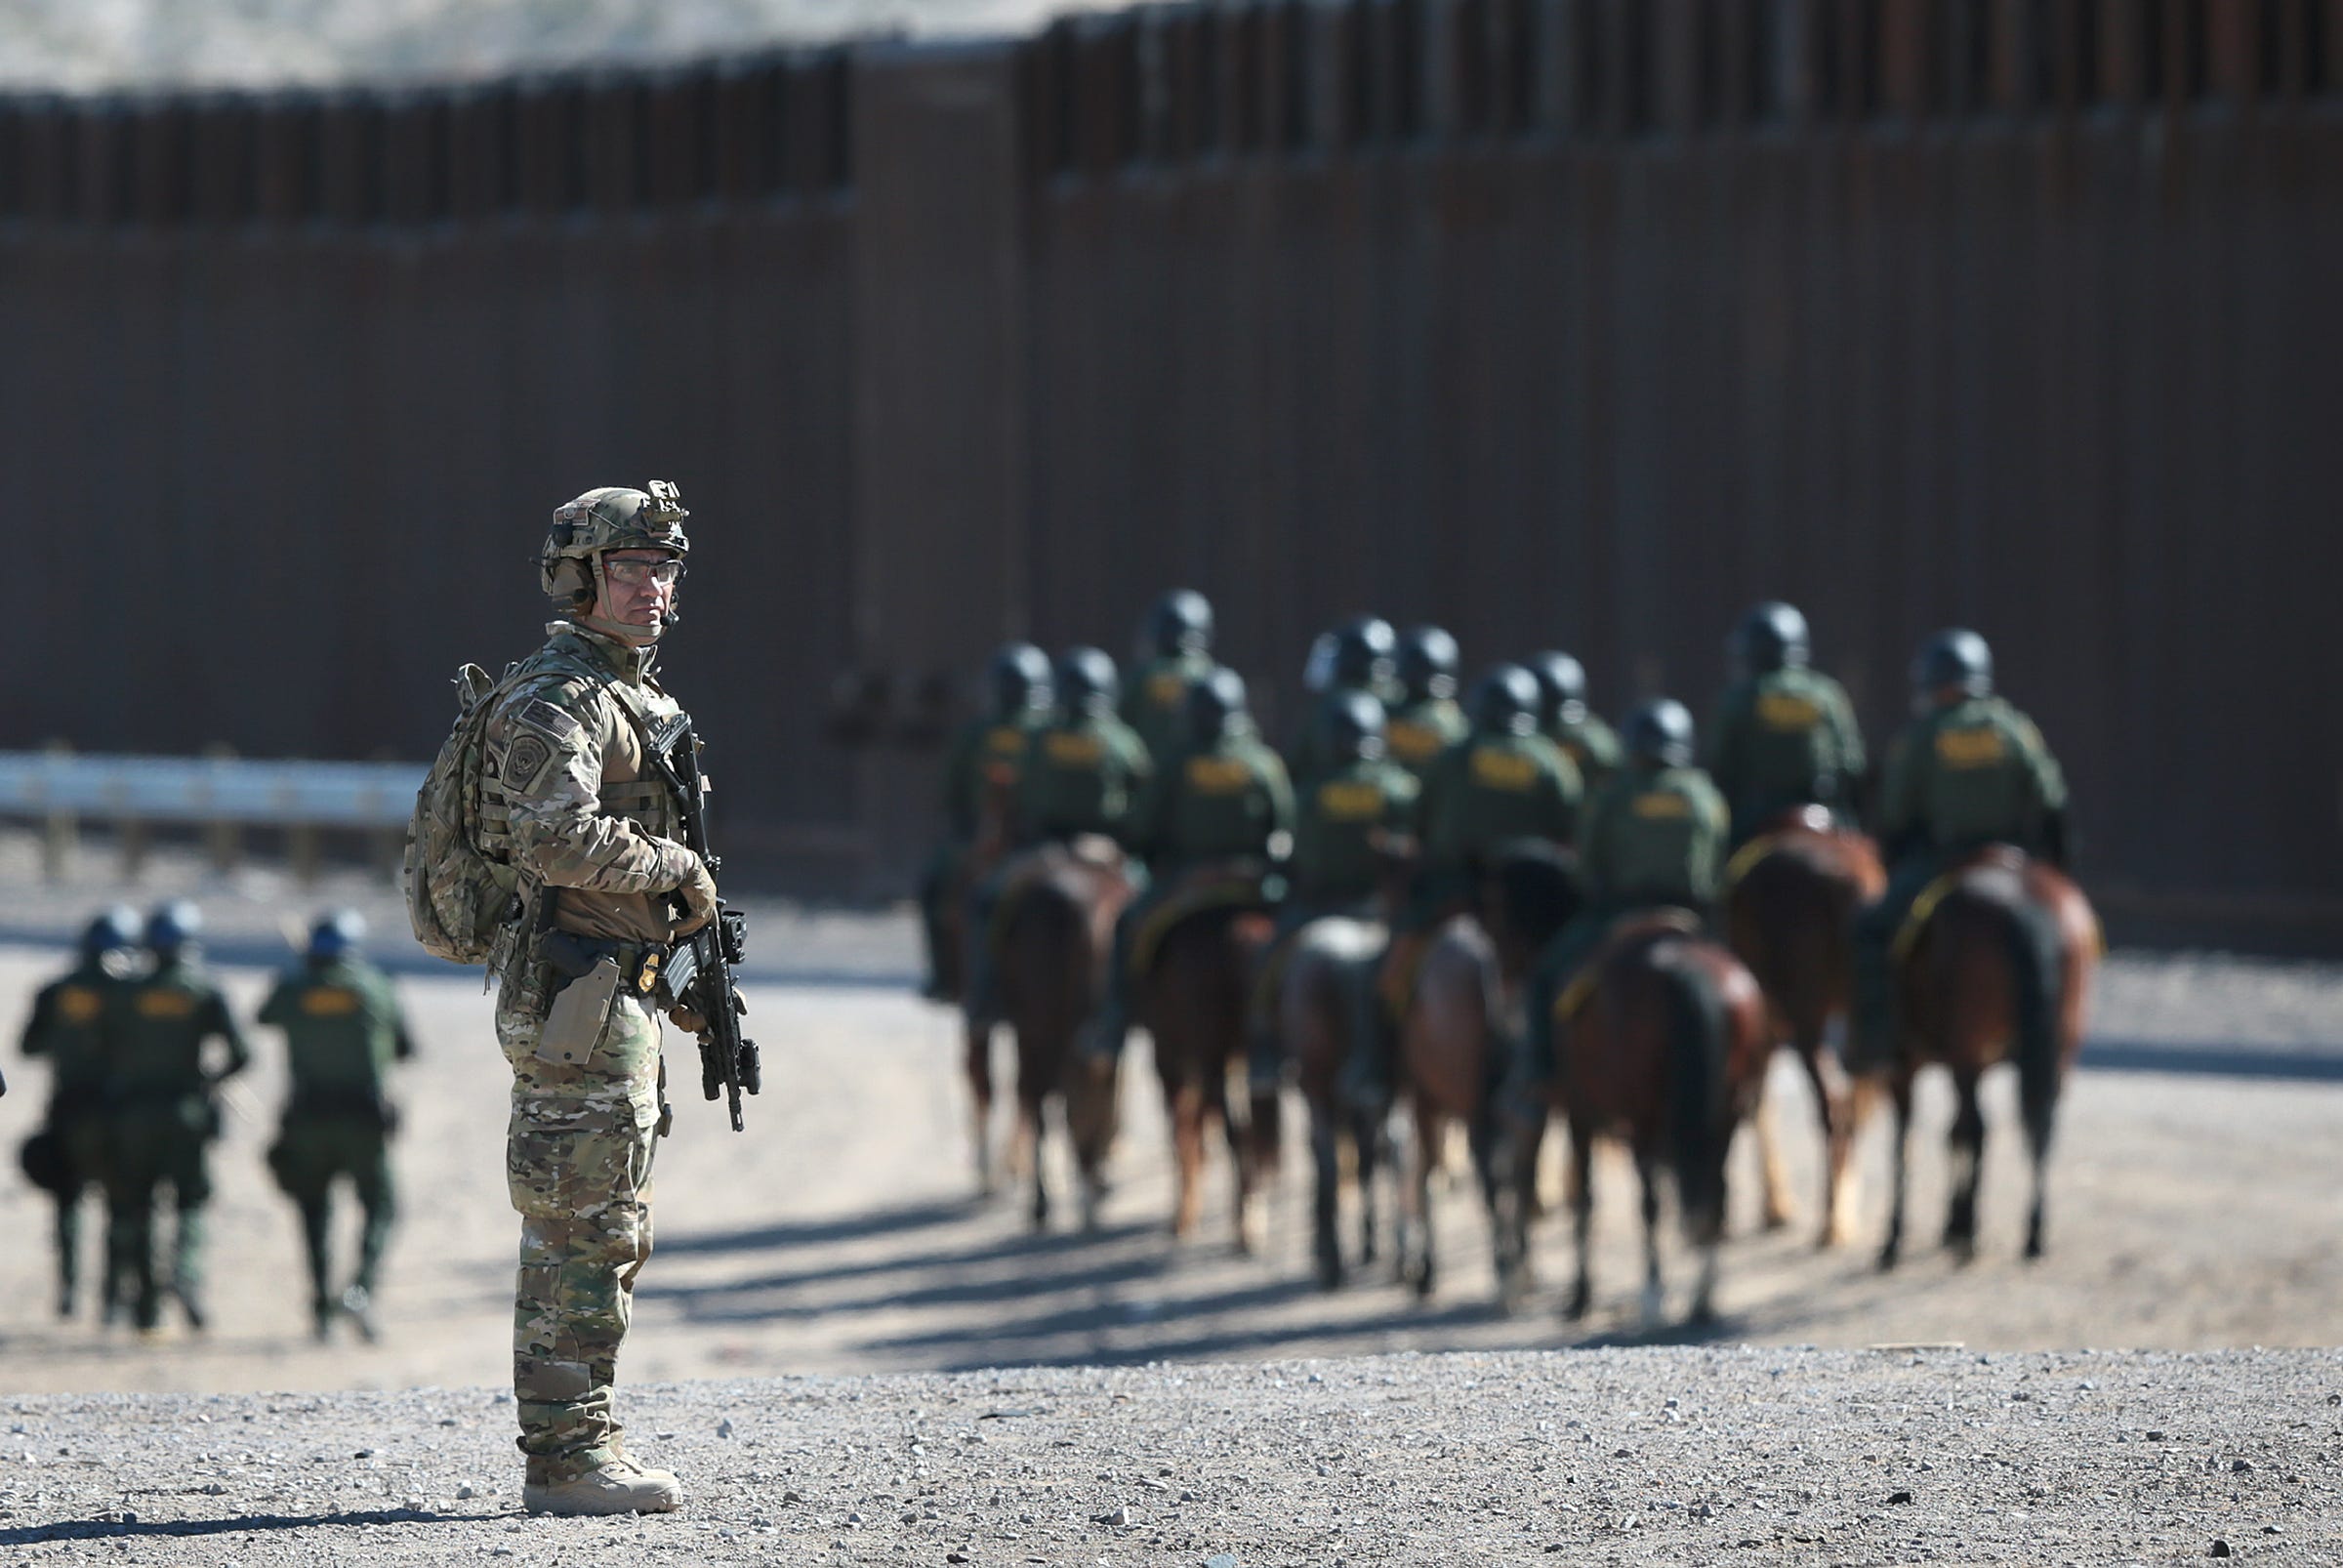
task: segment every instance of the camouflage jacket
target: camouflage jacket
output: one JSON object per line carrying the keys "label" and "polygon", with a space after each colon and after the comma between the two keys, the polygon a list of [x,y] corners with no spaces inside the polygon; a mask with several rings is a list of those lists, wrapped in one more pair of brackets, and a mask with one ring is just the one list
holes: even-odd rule
{"label": "camouflage jacket", "polygon": [[650,770],[640,726],[680,711],[650,675],[653,655],[562,621],[549,627],[549,641],[528,659],[487,724],[484,795],[489,836],[500,834],[527,893],[530,918],[586,937],[631,942],[664,941],[672,922],[668,895],[691,878],[698,858],[679,841],[679,805]]}

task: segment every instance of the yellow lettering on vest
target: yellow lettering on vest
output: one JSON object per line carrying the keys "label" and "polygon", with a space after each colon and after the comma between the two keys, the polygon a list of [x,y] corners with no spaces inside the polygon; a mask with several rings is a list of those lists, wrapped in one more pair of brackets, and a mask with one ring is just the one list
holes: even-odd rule
{"label": "yellow lettering on vest", "polygon": [[356,993],[343,987],[318,987],[304,994],[301,1005],[302,1011],[311,1016],[332,1017],[352,1015],[359,1010],[360,1000]]}
{"label": "yellow lettering on vest", "polygon": [[1392,755],[1407,763],[1419,763],[1429,761],[1442,748],[1439,732],[1430,726],[1414,721],[1398,721],[1390,723],[1387,729],[1387,745]]}
{"label": "yellow lettering on vest", "polygon": [[1158,673],[1149,679],[1147,689],[1150,700],[1159,708],[1170,709],[1180,706],[1184,700],[1187,687],[1186,678],[1177,671],[1168,670]]}
{"label": "yellow lettering on vest", "polygon": [[1385,813],[1385,798],[1381,789],[1374,783],[1336,780],[1322,784],[1317,793],[1319,808],[1323,817],[1337,821],[1369,821],[1378,819]]}
{"label": "yellow lettering on vest", "polygon": [[1189,759],[1185,765],[1184,773],[1187,785],[1201,795],[1228,795],[1242,792],[1251,784],[1253,775],[1243,763],[1231,759],[1207,755]]}
{"label": "yellow lettering on vest", "polygon": [[1531,756],[1497,747],[1483,747],[1474,749],[1470,761],[1470,768],[1474,781],[1482,786],[1511,793],[1524,793],[1532,788],[1539,773]]}
{"label": "yellow lettering on vest", "polygon": [[1027,749],[1027,739],[1025,731],[1015,726],[1002,725],[990,729],[987,738],[987,748],[995,754],[1005,757],[1022,757]]}
{"label": "yellow lettering on vest", "polygon": [[135,1008],[141,1016],[151,1018],[182,1019],[191,1016],[196,1009],[196,999],[186,993],[169,990],[152,990],[140,993]]}
{"label": "yellow lettering on vest", "polygon": [[1103,761],[1103,745],[1095,735],[1075,731],[1052,731],[1045,739],[1045,750],[1049,762],[1067,766],[1094,768]]}
{"label": "yellow lettering on vest", "polygon": [[2007,754],[2004,738],[1996,727],[1990,726],[1949,727],[1936,734],[1934,745],[1938,760],[1950,768],[1970,769],[1992,765],[2002,762]]}
{"label": "yellow lettering on vest", "polygon": [[1767,728],[1781,732],[1801,733],[1813,728],[1821,722],[1822,712],[1814,702],[1793,692],[1768,691],[1759,695],[1756,705],[1756,716]]}
{"label": "yellow lettering on vest", "polygon": [[1682,819],[1692,815],[1692,803],[1685,796],[1667,791],[1653,791],[1637,795],[1633,800],[1631,809],[1637,817],[1647,819]]}
{"label": "yellow lettering on vest", "polygon": [[102,995],[94,989],[80,986],[69,986],[60,992],[57,998],[59,1011],[65,1022],[76,1025],[85,1025],[95,1022],[102,1013],[103,1004]]}

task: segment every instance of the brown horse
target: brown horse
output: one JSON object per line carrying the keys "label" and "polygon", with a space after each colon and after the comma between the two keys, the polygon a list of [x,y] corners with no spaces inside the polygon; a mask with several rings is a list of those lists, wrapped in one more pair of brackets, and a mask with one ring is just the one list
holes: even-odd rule
{"label": "brown horse", "polygon": [[970,1086],[974,1150],[979,1189],[986,1197],[996,1192],[997,1180],[991,1157],[990,1128],[995,1096],[991,1057],[995,1018],[977,1016],[968,1004],[967,985],[976,942],[989,939],[990,933],[974,929],[970,909],[973,892],[1011,851],[1013,776],[994,767],[986,772],[975,836],[955,866],[944,895],[944,945],[950,960],[944,975],[949,993],[961,1003],[965,1074]]}
{"label": "brown horse", "polygon": [[1261,1172],[1277,1142],[1278,1095],[1273,1088],[1254,1094],[1245,1124],[1231,1116],[1228,1089],[1229,1074],[1246,1072],[1246,1011],[1257,965],[1271,935],[1272,920],[1255,907],[1223,905],[1206,907],[1179,920],[1162,935],[1152,964],[1135,988],[1136,1018],[1151,1034],[1156,1066],[1172,1125],[1175,1178],[1172,1235],[1183,1240],[1193,1235],[1200,1217],[1200,1185],[1208,1126],[1216,1120],[1224,1131],[1236,1168],[1236,1246],[1251,1254],[1261,1244],[1262,1219],[1257,1201]]}
{"label": "brown horse", "polygon": [[1916,933],[1905,955],[1899,983],[1901,1050],[1884,1074],[1895,1117],[1893,1209],[1879,1266],[1892,1268],[1901,1253],[1907,1191],[1907,1142],[1914,1076],[1928,1062],[1943,1063],[1951,1074],[1959,1107],[1950,1136],[1953,1179],[1944,1244],[1964,1261],[1974,1255],[1985,1124],[1978,1096],[1979,1080],[1996,1062],[2014,1063],[2032,1164],[2033,1187],[2025,1256],[2036,1259],[2043,1249],[2045,1176],[2058,1097],[2083,1039],[2088,990],[2100,957],[2099,923],[2080,889],[2061,872],[2006,846],[1993,846],[1971,857],[1922,896],[1933,908],[1915,910]]}
{"label": "brown horse", "polygon": [[1505,1057],[1505,990],[1497,947],[1476,918],[1459,914],[1440,923],[1425,938],[1399,1019],[1396,1060],[1399,1097],[1409,1110],[1413,1135],[1401,1147],[1397,1251],[1400,1279],[1421,1299],[1434,1292],[1437,1272],[1429,1185],[1452,1123],[1464,1127],[1499,1248],[1500,1286],[1511,1278],[1503,1243],[1514,1232],[1503,1211],[1514,1189],[1499,1179],[1501,1123],[1497,1100]]}
{"label": "brown horse", "polygon": [[1046,1227],[1051,1210],[1041,1148],[1049,1100],[1060,1100],[1082,1185],[1081,1209],[1084,1227],[1094,1228],[1105,1190],[1104,1162],[1118,1128],[1119,1076],[1113,1064],[1085,1062],[1075,1050],[1080,1033],[1101,1003],[1115,921],[1134,890],[1114,853],[1086,855],[1053,845],[1039,850],[1032,871],[1016,880],[994,935],[1002,1011],[1016,1042],[1018,1123],[1011,1169],[1032,1168],[1032,1225]]}
{"label": "brown horse", "polygon": [[[1851,928],[1856,911],[1880,895],[1886,879],[1876,848],[1866,836],[1837,828],[1826,808],[1809,805],[1775,819],[1736,855],[1728,873],[1722,913],[1729,945],[1755,977],[1768,1000],[1773,1040],[1794,1051],[1809,1077],[1822,1125],[1827,1154],[1819,1244],[1828,1247],[1845,1242],[1854,1208],[1848,1160],[1854,1129],[1847,1078],[1825,1040],[1831,1021],[1846,1016],[1851,995]],[[1784,1188],[1769,1103],[1761,1094],[1755,1125],[1764,1177],[1768,1227],[1788,1222],[1793,1213]]]}
{"label": "brown horse", "polygon": [[1718,1247],[1724,1230],[1726,1159],[1735,1131],[1760,1094],[1770,1049],[1765,1001],[1754,977],[1726,947],[1690,929],[1683,917],[1665,913],[1634,919],[1615,932],[1593,959],[1584,999],[1555,1020],[1553,1100],[1570,1127],[1577,1279],[1565,1311],[1575,1320],[1590,1305],[1591,1153],[1597,1135],[1618,1135],[1625,1140],[1641,1179],[1646,1260],[1643,1316],[1657,1322],[1665,1302],[1658,1246],[1661,1171],[1672,1170],[1686,1230],[1704,1256],[1689,1316],[1695,1324],[1712,1320]]}
{"label": "brown horse", "polygon": [[1338,1234],[1341,1144],[1346,1137],[1353,1148],[1361,1209],[1359,1254],[1362,1263],[1373,1263],[1377,1254],[1377,1171],[1381,1150],[1381,1118],[1347,1107],[1337,1086],[1348,1054],[1374,1024],[1364,1011],[1371,1007],[1372,967],[1385,947],[1385,932],[1378,923],[1343,917],[1327,917],[1307,923],[1293,934],[1277,988],[1274,1024],[1309,1114],[1313,1172],[1313,1252],[1320,1285],[1330,1291],[1344,1283],[1345,1263]]}

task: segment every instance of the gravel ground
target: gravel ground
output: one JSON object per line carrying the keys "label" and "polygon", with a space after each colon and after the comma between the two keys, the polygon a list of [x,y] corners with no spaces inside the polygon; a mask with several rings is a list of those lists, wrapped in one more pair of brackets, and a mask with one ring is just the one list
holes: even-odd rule
{"label": "gravel ground", "polygon": [[2332,1352],[1979,1354],[1905,1347],[1864,1352],[1740,1348],[1450,1354],[1228,1365],[700,1382],[637,1389],[630,1445],[681,1472],[690,1495],[681,1513],[641,1520],[531,1520],[517,1513],[500,1395],[435,1388],[370,1396],[48,1396],[0,1401],[12,1464],[0,1470],[0,1561],[197,1563],[596,1562],[1312,1565],[1510,1561],[2145,1563],[2227,1555],[2301,1565],[2343,1561],[2343,1355]]}

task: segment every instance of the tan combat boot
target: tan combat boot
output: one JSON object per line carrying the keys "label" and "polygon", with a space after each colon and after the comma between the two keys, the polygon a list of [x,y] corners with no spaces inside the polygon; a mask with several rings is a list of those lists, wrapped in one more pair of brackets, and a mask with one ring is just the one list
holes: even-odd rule
{"label": "tan combat boot", "polygon": [[529,1512],[561,1515],[597,1515],[672,1511],[681,1503],[680,1484],[672,1472],[646,1468],[621,1454],[616,1454],[595,1468],[557,1478],[551,1462],[531,1458],[523,1494],[524,1506]]}

